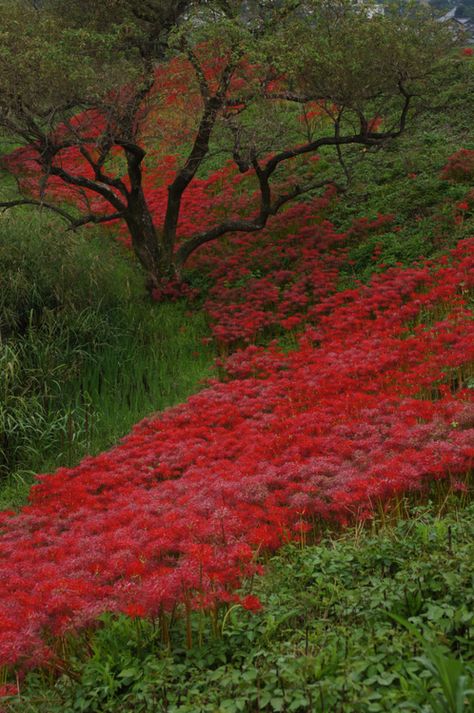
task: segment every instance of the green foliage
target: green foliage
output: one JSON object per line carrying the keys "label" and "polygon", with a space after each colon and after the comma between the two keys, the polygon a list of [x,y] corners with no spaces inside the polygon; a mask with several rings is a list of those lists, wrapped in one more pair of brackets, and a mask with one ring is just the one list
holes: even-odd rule
{"label": "green foliage", "polygon": [[109,447],[147,414],[178,402],[195,389],[198,382],[208,374],[211,353],[201,345],[201,339],[206,333],[205,317],[198,315],[189,315],[184,304],[153,306],[144,299],[139,275],[122,252],[103,236],[88,237],[63,234],[58,223],[42,219],[28,220],[26,215],[4,216],[0,222],[0,393],[0,473],[3,479],[0,501],[4,507],[23,498],[33,473],[77,462],[83,455]]}
{"label": "green foliage", "polygon": [[[120,29],[112,27],[108,32],[99,31],[86,21],[80,26],[71,26],[67,19],[44,12],[38,12],[30,5],[20,2],[14,2],[2,7],[2,24],[0,31],[0,115],[12,118],[21,106],[28,105],[30,113],[33,108],[40,121],[38,126],[54,125],[56,117],[50,114],[54,107],[56,112],[61,108],[65,117],[72,106],[79,107],[78,96],[85,103],[89,103],[109,90],[137,77],[139,65],[133,51],[127,50],[122,41]],[[28,122],[24,121],[23,127],[27,130]],[[7,119],[2,125],[8,127]]]}
{"label": "green foliage", "polygon": [[429,693],[429,700],[434,713],[462,713],[474,710],[474,701],[472,697],[474,693],[474,689],[467,688],[469,675],[462,661],[446,655],[440,647],[429,644],[412,623],[401,617],[391,613],[392,618],[410,631],[415,638],[420,641],[425,652],[425,656],[417,659],[425,665],[439,685],[441,692],[435,695]]}
{"label": "green foliage", "polygon": [[[322,0],[307,0],[303,5],[307,11],[291,15],[287,23],[281,25],[278,50],[272,37],[270,41],[276,63],[283,71],[291,73],[298,86],[310,96],[326,99],[335,103],[343,115],[357,127],[362,112],[368,120],[375,115],[377,105],[379,113],[385,113],[390,97],[404,101],[404,94],[399,92],[402,84],[406,93],[425,92],[432,81],[439,62],[445,60],[448,49],[456,43],[451,32],[434,20],[427,8],[418,2],[407,2],[403,12],[389,6],[384,13],[379,13],[372,3],[354,3],[349,0],[326,1]],[[366,114],[369,104],[374,111],[372,115]],[[299,40],[296,52],[294,42],[295,36]]]}
{"label": "green foliage", "polygon": [[[254,615],[236,607],[228,614],[222,632],[189,651],[184,648],[185,628],[178,619],[171,631],[172,651],[161,645],[154,623],[122,617],[105,616],[102,628],[89,635],[89,656],[85,656],[85,640],[71,649],[68,664],[74,672],[54,682],[45,674],[33,673],[24,681],[21,699],[12,699],[8,710],[41,713],[87,713],[124,712],[196,713],[317,712],[374,713],[400,711],[463,713],[472,712],[474,608],[471,565],[473,554],[473,506],[441,518],[420,507],[410,518],[389,529],[357,531],[307,547],[290,546],[268,562],[266,576],[248,585],[264,604],[263,612]],[[201,615],[195,614],[194,627],[198,641]]]}
{"label": "green foliage", "polygon": [[[474,211],[468,211],[461,222],[456,222],[457,204],[465,199],[470,187],[442,179],[442,171],[449,157],[461,148],[474,149],[470,118],[474,111],[474,64],[468,61],[464,66],[446,67],[442,94],[438,97],[435,107],[426,108],[401,137],[381,152],[369,151],[363,162],[348,148],[342,152],[352,178],[348,190],[336,205],[331,217],[338,228],[349,229],[355,219],[367,217],[374,219],[380,214],[393,216],[392,224],[376,233],[353,238],[349,255],[350,264],[342,271],[340,287],[352,286],[355,280],[368,280],[373,273],[394,265],[398,262],[409,265],[416,259],[434,256],[455,245],[459,239],[472,235],[474,230]],[[373,256],[377,248],[378,257]]]}

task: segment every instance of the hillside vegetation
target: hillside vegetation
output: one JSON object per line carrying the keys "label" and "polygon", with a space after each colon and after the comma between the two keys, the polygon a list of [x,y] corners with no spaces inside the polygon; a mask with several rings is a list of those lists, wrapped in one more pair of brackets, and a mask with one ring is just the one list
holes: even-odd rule
{"label": "hillside vegetation", "polygon": [[213,636],[203,632],[198,618],[195,623],[196,645],[191,651],[184,646],[184,630],[178,625],[171,630],[171,648],[164,647],[154,626],[145,620],[103,616],[103,626],[91,637],[88,657],[77,643],[70,648],[70,661],[75,677],[63,676],[52,687],[44,675],[31,675],[20,699],[10,705],[9,710],[47,713],[141,711],[232,713],[262,711],[379,713],[383,711],[472,711],[466,694],[472,684],[473,597],[471,564],[473,555],[473,509],[458,507],[456,514],[437,516],[427,508],[410,509],[410,520],[399,520],[396,526],[350,531],[335,538],[329,536],[313,547],[288,546],[267,562],[267,575],[254,581],[253,591],[263,605],[256,613],[233,606]]}
{"label": "hillside vegetation", "polygon": [[[24,207],[0,217],[0,503],[0,710],[42,713],[258,713],[352,713],[400,711],[467,713],[474,711],[474,619],[472,577],[474,418],[474,56],[456,48],[456,60],[444,65],[444,83],[434,102],[419,106],[412,124],[396,140],[376,143],[396,113],[373,117],[374,144],[349,146],[342,156],[327,147],[279,177],[291,189],[310,169],[331,179],[268,217],[261,230],[233,231],[191,253],[183,272],[146,284],[134,258],[133,238],[115,222],[79,233],[66,230],[57,215]],[[209,143],[214,165],[200,167],[183,202],[179,226],[184,243],[221,216],[255,207],[255,177],[218,160],[224,129]],[[164,173],[144,169],[144,187],[154,226],[163,223],[169,183],[180,169],[180,153],[154,139]],[[322,104],[312,102],[300,121],[318,136],[328,128]],[[84,207],[52,182],[60,210]],[[79,170],[84,155],[76,151],[64,157],[63,170]],[[13,191],[10,178],[2,176],[3,197],[9,200]],[[35,170],[25,175],[34,196],[39,174]],[[336,171],[344,173],[347,183],[340,191]],[[16,166],[25,148],[8,155]],[[297,113],[292,108],[284,116],[292,126]]]}

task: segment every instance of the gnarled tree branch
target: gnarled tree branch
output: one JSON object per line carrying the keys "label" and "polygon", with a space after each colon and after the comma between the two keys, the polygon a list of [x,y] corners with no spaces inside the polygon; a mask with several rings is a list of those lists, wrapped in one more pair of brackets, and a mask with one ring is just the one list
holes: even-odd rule
{"label": "gnarled tree branch", "polygon": [[123,213],[119,212],[103,215],[99,215],[92,213],[80,216],[75,216],[67,211],[51,203],[45,201],[23,198],[18,200],[4,201],[0,201],[0,210],[6,210],[21,206],[33,206],[42,209],[46,209],[58,215],[69,223],[69,230],[73,230],[87,224],[101,224],[113,221],[123,217]]}

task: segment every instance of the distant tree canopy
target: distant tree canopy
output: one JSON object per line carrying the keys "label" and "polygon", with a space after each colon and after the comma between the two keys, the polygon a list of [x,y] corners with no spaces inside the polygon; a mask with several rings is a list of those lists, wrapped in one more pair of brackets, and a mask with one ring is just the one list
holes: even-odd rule
{"label": "distant tree canopy", "polygon": [[[437,72],[448,57],[454,38],[416,2],[409,10],[378,13],[348,0],[267,0],[240,2],[229,0],[102,0],[45,0],[41,4],[18,0],[5,9],[0,30],[0,126],[4,137],[22,146],[13,153],[5,151],[3,168],[15,177],[19,195],[0,203],[5,208],[29,204],[53,209],[75,228],[90,223],[120,222],[126,226],[133,249],[153,289],[164,278],[178,277],[189,256],[202,245],[230,233],[259,231],[288,201],[322,189],[336,181],[336,172],[314,159],[320,150],[332,151],[344,179],[344,148],[378,148],[400,135],[422,103],[437,92]],[[207,204],[204,219],[196,220],[188,196]]]}

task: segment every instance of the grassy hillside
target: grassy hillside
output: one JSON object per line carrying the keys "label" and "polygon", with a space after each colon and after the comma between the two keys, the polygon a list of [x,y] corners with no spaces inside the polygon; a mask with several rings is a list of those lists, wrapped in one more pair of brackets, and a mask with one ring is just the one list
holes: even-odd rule
{"label": "grassy hillside", "polygon": [[[368,156],[352,166],[349,153],[348,164],[352,173],[352,180],[348,193],[335,208],[333,219],[339,227],[347,227],[356,218],[375,218],[378,214],[393,215],[393,223],[390,230],[378,234],[355,245],[350,256],[354,263],[345,269],[345,284],[351,284],[351,280],[368,278],[380,262],[386,266],[392,266],[398,262],[409,264],[421,256],[428,257],[441,252],[461,238],[472,235],[474,227],[473,209],[456,222],[457,206],[473,186],[472,176],[467,176],[465,181],[453,182],[443,177],[443,170],[450,156],[462,149],[474,149],[474,62],[467,56],[459,74],[447,74],[443,94],[437,98],[435,104],[413,119],[413,123],[403,135],[384,150]],[[376,243],[380,248],[378,260],[372,260],[373,250]]]}

